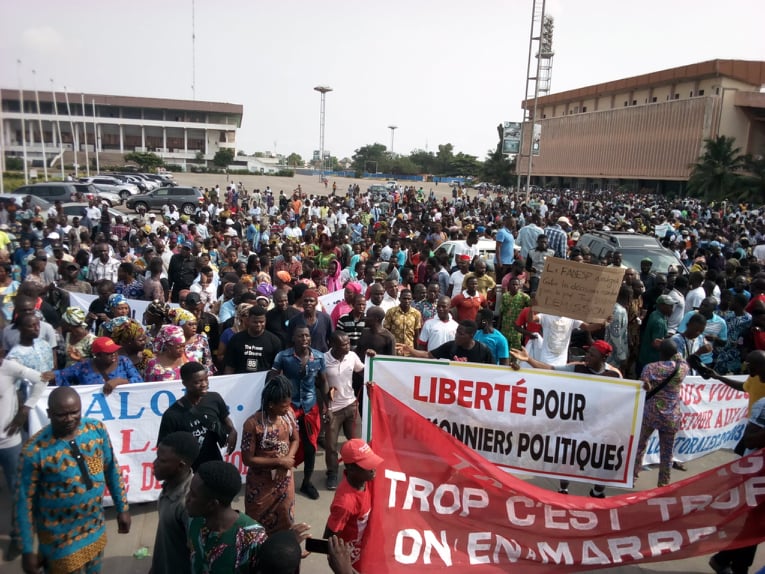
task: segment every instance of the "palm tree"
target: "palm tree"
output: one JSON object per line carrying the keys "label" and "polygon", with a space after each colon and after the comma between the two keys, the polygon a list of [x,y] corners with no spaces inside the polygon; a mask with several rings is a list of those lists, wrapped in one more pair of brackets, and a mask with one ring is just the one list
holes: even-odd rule
{"label": "palm tree", "polygon": [[753,156],[749,155],[745,157],[745,171],[747,172],[744,178],[744,183],[753,198],[761,202],[765,203],[765,158],[762,156]]}
{"label": "palm tree", "polygon": [[745,164],[745,158],[740,153],[740,148],[734,147],[735,139],[727,136],[704,139],[704,152],[696,163],[691,165],[692,169],[688,185],[688,191],[694,195],[701,196],[708,200],[730,199],[739,194],[743,189],[741,172]]}

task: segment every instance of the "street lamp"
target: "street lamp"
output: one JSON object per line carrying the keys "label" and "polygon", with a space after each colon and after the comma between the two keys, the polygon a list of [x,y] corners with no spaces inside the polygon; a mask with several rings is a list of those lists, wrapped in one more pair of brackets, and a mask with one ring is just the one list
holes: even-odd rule
{"label": "street lamp", "polygon": [[389,125],[388,127],[391,131],[391,142],[390,151],[392,157],[394,153],[394,133],[398,126],[394,125]]}
{"label": "street lamp", "polygon": [[320,153],[321,171],[320,175],[322,182],[324,179],[324,174],[325,162],[324,153],[325,131],[325,104],[326,94],[332,91],[332,88],[328,86],[317,86],[313,89],[321,94],[320,113]]}

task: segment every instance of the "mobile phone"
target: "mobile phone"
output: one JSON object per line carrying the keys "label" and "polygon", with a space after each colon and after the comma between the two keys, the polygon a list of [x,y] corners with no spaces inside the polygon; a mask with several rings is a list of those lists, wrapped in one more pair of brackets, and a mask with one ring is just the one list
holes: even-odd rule
{"label": "mobile phone", "polygon": [[310,538],[305,539],[305,547],[308,552],[318,553],[323,554],[328,554],[329,551],[328,540],[324,539]]}

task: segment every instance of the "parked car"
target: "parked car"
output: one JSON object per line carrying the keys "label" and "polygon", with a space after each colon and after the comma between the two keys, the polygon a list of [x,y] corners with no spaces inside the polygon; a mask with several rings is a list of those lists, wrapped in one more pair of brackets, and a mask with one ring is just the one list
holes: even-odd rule
{"label": "parked car", "polygon": [[640,271],[640,263],[643,258],[648,257],[653,261],[652,271],[656,273],[666,273],[670,265],[676,267],[680,273],[684,273],[686,268],[674,252],[662,246],[658,238],[654,236],[623,232],[613,232],[594,230],[581,235],[576,245],[587,247],[594,257],[603,258],[609,253],[619,250],[622,254],[623,265]]}
{"label": "parked car", "polygon": [[111,207],[122,204],[122,199],[116,194],[109,191],[106,191],[94,184],[74,182],[77,191],[82,195],[78,198],[73,198],[73,200],[88,200],[94,197],[98,198],[100,201],[104,201]]}
{"label": "parked car", "polygon": [[140,193],[140,189],[134,184],[121,181],[115,177],[107,176],[94,176],[92,177],[80,178],[80,183],[90,183],[98,185],[100,189],[114,193],[124,200],[133,195],[137,195]]}
{"label": "parked car", "polygon": [[44,199],[51,203],[57,200],[64,202],[69,202],[73,200],[78,192],[73,182],[47,182],[25,185],[16,189],[12,193],[15,195],[29,195],[39,197]]}
{"label": "parked car", "polygon": [[[68,223],[71,224],[74,217],[83,217],[85,209],[90,205],[86,202],[73,202],[71,203],[67,203],[62,205],[63,212],[67,219]],[[126,218],[126,214],[110,207],[109,206],[108,211],[111,217],[112,223],[116,222],[116,217]]]}
{"label": "parked car", "polygon": [[147,212],[153,209],[161,209],[164,205],[174,204],[181,213],[188,215],[194,214],[199,205],[204,199],[204,197],[201,191],[192,187],[162,187],[142,195],[130,197],[125,204],[127,208],[137,211],[143,207]]}
{"label": "parked car", "polygon": [[[21,207],[26,196],[14,193],[12,194],[0,194],[0,203],[4,203],[4,206],[12,202]],[[33,195],[29,195],[31,201],[31,205],[34,207],[39,206],[43,212],[47,212],[53,205],[52,203],[38,196]]]}

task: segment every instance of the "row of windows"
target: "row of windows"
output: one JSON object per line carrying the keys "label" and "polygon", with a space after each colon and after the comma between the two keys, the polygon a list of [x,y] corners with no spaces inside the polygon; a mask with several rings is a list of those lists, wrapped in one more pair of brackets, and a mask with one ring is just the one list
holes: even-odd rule
{"label": "row of windows", "polygon": [[[587,106],[577,106],[569,109],[564,115],[569,115],[581,113],[586,113],[588,109]],[[705,96],[705,89],[699,89],[694,92],[692,89],[689,93],[689,98]],[[665,100],[667,101],[680,99],[680,93],[673,93],[665,95]],[[625,100],[623,104],[624,107],[637,106],[639,102],[634,98],[633,100]],[[644,99],[644,104],[653,103],[657,103],[658,99],[657,96],[652,96],[649,103],[649,98]],[[720,87],[715,87],[715,94],[719,95],[720,91]],[[542,119],[547,118],[547,114],[543,114]]]}

